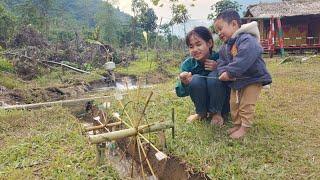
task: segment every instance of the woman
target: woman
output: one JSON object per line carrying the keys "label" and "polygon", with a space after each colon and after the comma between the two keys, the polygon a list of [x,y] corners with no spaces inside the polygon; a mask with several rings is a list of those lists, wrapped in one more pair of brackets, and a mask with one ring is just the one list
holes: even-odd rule
{"label": "woman", "polygon": [[218,53],[212,51],[214,44],[211,32],[205,27],[200,26],[195,28],[187,34],[186,41],[191,57],[187,57],[181,65],[181,72],[179,75],[180,80],[176,87],[176,94],[180,97],[190,96],[195,106],[196,114],[190,115],[187,119],[188,123],[205,118],[211,117],[211,124],[222,126],[224,122],[222,115],[229,112],[229,88],[222,82],[218,79],[217,64],[217,60],[219,57]]}

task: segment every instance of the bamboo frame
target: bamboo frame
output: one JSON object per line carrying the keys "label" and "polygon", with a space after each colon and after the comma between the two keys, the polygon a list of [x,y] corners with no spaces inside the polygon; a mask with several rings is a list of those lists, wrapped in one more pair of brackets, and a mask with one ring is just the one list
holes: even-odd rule
{"label": "bamboo frame", "polygon": [[173,123],[169,122],[161,122],[154,124],[150,125],[146,125],[140,126],[136,129],[137,128],[132,128],[116,131],[112,131],[114,132],[100,134],[94,135],[89,135],[89,139],[91,143],[95,144],[107,141],[110,141],[119,139],[123,138],[137,135],[146,133],[153,132],[165,129],[173,128]]}

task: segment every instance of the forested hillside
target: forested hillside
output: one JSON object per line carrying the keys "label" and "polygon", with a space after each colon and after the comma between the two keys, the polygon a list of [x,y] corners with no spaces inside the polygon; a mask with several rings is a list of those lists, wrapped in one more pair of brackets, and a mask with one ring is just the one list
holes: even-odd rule
{"label": "forested hillside", "polygon": [[[100,0],[62,0],[58,1],[52,0],[2,0],[1,5],[0,16],[7,17],[0,20],[0,28],[7,33],[0,35],[3,40],[9,40],[10,36],[14,32],[11,30],[17,30],[21,27],[30,24],[36,29],[43,33],[49,40],[56,41],[69,39],[73,39],[76,33],[81,34],[86,38],[104,41],[104,42],[119,45],[124,45],[132,40],[131,39],[130,26],[131,16],[128,15],[113,7],[110,3]],[[10,23],[11,27],[6,26]]]}

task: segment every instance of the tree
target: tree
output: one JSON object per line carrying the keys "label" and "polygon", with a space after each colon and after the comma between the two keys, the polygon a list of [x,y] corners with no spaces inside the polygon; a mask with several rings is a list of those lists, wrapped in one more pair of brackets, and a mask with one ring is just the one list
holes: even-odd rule
{"label": "tree", "polygon": [[155,22],[159,19],[158,18],[155,13],[153,9],[151,8],[146,8],[148,9],[137,17],[139,25],[144,31],[149,32],[153,32],[157,27],[157,23]]}
{"label": "tree", "polygon": [[[99,33],[102,37],[103,40],[109,43],[116,43],[118,38],[117,37],[117,29],[121,28],[118,23],[117,20],[118,19],[115,15],[115,11],[111,4],[107,2],[103,2],[103,6],[101,7],[97,13],[96,18],[98,25],[95,29],[101,29],[101,33]],[[99,38],[99,37],[95,37],[97,41]]]}
{"label": "tree", "polygon": [[9,12],[5,10],[3,6],[0,4],[0,37],[0,41],[7,41],[12,34],[14,30],[15,26],[15,17],[9,13]]}
{"label": "tree", "polygon": [[138,19],[138,17],[145,13],[146,12],[148,7],[147,3],[143,0],[132,0],[132,7],[133,15],[131,23],[132,36],[131,53],[132,58],[134,58],[134,54],[136,43],[136,30]]}
{"label": "tree", "polygon": [[177,4],[173,3],[171,8],[172,10],[172,14],[173,16],[170,22],[171,25],[178,24],[182,24],[183,22],[184,28],[184,32],[186,37],[186,29],[185,24],[189,19],[190,17],[188,13],[187,9],[185,5],[181,4],[175,5]]}
{"label": "tree", "polygon": [[211,19],[215,19],[218,14],[227,9],[233,9],[237,11],[238,12],[239,12],[242,6],[236,1],[230,0],[222,0],[220,1],[215,4],[211,6],[211,10],[214,11],[208,15],[208,19],[213,20]]}
{"label": "tree", "polygon": [[50,23],[50,18],[49,14],[53,9],[52,10],[54,0],[27,0],[18,4],[17,7],[18,11],[20,15],[20,19],[22,24],[25,25],[31,24],[35,25],[38,29],[42,30],[47,35],[48,35]]}
{"label": "tree", "polygon": [[164,24],[160,26],[161,32],[166,38],[170,48],[171,46],[172,48],[172,38],[170,28],[171,25],[169,23],[165,23],[167,24]]}

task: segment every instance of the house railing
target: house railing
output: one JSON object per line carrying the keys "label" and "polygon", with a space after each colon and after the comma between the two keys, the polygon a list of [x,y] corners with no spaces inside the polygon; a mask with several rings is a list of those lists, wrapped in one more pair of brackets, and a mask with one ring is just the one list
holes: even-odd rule
{"label": "house railing", "polygon": [[[284,40],[284,49],[300,49],[300,48],[304,49],[320,48],[320,37],[285,37]],[[268,50],[268,39],[262,39],[261,42],[261,44],[264,49],[264,50]],[[275,46],[275,50],[280,48],[279,45],[279,41],[278,37],[275,41],[274,48]]]}

